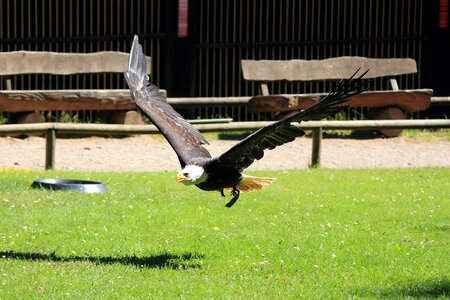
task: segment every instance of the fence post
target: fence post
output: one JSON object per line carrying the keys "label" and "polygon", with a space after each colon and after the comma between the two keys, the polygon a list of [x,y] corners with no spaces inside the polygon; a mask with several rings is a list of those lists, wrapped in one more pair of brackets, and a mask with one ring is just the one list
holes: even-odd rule
{"label": "fence post", "polygon": [[320,155],[321,151],[322,131],[322,127],[317,127],[312,129],[312,150],[311,163],[310,167],[316,168],[315,167],[320,167]]}
{"label": "fence post", "polygon": [[54,169],[55,161],[55,150],[56,134],[56,130],[54,129],[48,129],[46,133],[46,147],[45,152],[46,150],[45,165],[45,169],[48,170],[50,169]]}

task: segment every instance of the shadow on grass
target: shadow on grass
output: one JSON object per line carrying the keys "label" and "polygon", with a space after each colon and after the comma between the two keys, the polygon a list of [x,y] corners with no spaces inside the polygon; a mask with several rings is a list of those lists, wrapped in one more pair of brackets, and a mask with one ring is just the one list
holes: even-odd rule
{"label": "shadow on grass", "polygon": [[440,225],[435,225],[434,228],[439,231],[449,232],[450,230],[450,225],[444,224]]}
{"label": "shadow on grass", "polygon": [[434,224],[421,224],[414,227],[417,229],[423,231],[431,231],[446,232],[450,232],[450,225],[444,224],[438,224],[440,225]]}
{"label": "shadow on grass", "polygon": [[218,139],[220,140],[239,141],[247,137],[251,132],[227,132],[223,133],[219,133],[218,135]]}
{"label": "shadow on grass", "polygon": [[46,254],[27,252],[4,251],[0,253],[0,259],[13,259],[31,261],[67,262],[88,262],[98,264],[114,264],[133,265],[142,268],[158,268],[181,269],[187,269],[200,268],[201,264],[198,260],[205,257],[202,255],[187,253],[178,255],[170,254],[161,254],[153,256],[145,257],[130,256],[116,257],[88,256],[71,256],[65,257],[59,256],[54,253]]}
{"label": "shadow on grass", "polygon": [[[402,297],[410,298],[446,298],[450,296],[450,280],[445,278],[441,280],[427,281],[408,286],[402,286],[395,288],[390,288],[382,291],[378,291],[374,293],[376,297],[387,298],[404,298]],[[364,293],[364,296],[369,296],[368,294]],[[374,296],[372,293],[370,296]]]}

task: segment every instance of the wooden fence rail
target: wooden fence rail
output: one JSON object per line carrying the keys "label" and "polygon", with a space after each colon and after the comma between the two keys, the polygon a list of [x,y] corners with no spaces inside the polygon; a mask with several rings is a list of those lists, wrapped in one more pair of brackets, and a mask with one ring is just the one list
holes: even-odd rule
{"label": "wooden fence rail", "polygon": [[[0,135],[11,134],[45,134],[46,138],[45,169],[55,169],[56,140],[57,134],[81,134],[104,135],[154,134],[159,133],[158,129],[153,125],[126,125],[104,124],[58,123],[37,123],[33,124],[22,124],[0,125]],[[369,120],[357,121],[310,121],[301,123],[298,127],[307,130],[312,130],[312,147],[311,166],[316,167],[320,165],[320,159],[322,132],[324,129],[335,130],[355,130],[390,129],[425,129],[450,128],[450,120],[444,119],[437,119],[433,120],[379,120],[373,121]],[[233,122],[229,123],[201,124],[193,125],[202,132],[221,132],[244,131],[253,131],[272,123],[273,122]]]}

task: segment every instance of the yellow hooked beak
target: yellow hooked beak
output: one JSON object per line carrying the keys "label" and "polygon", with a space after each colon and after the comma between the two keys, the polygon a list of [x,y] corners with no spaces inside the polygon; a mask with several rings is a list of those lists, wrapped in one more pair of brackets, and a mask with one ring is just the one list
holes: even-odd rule
{"label": "yellow hooked beak", "polygon": [[177,173],[176,177],[176,181],[179,182],[187,181],[189,179],[182,173]]}

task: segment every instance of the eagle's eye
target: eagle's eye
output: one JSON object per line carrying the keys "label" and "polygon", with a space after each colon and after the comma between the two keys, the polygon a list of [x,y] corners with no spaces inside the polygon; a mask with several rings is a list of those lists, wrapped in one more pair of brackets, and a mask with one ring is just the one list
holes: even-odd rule
{"label": "eagle's eye", "polygon": [[183,174],[184,177],[188,178],[189,177],[189,173],[185,172]]}

